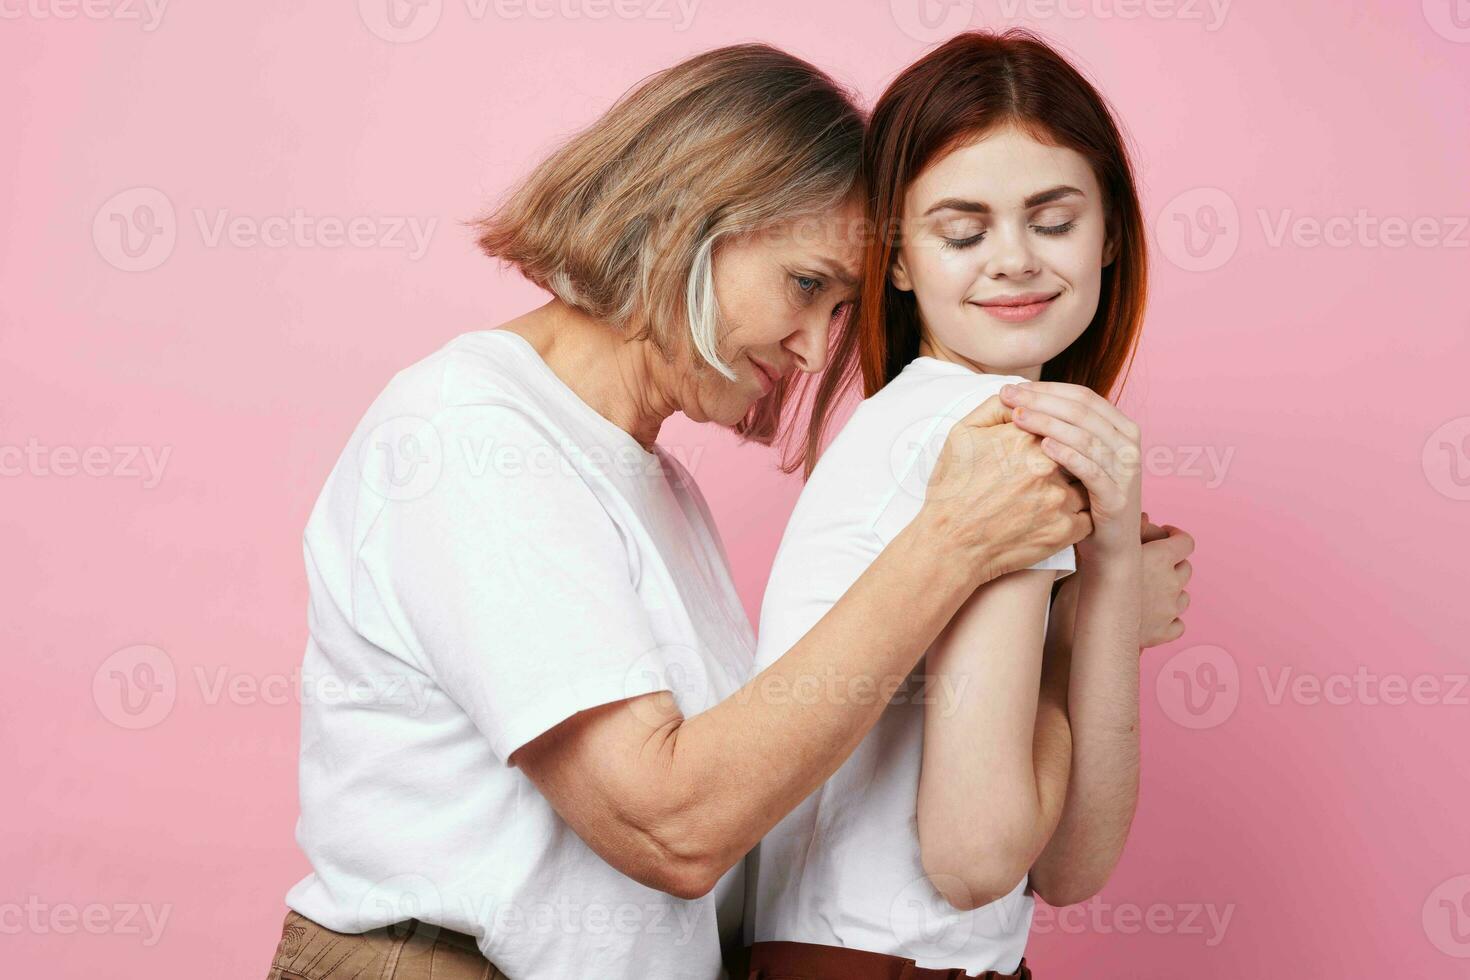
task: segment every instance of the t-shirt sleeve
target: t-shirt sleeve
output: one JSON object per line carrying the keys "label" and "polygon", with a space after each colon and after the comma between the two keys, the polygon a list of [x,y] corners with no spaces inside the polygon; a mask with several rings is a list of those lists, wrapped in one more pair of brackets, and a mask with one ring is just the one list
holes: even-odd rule
{"label": "t-shirt sleeve", "polygon": [[[926,498],[929,480],[948,436],[954,425],[1009,383],[1020,383],[1027,380],[1019,377],[977,374],[973,380],[965,379],[963,385],[933,385],[933,395],[921,394],[929,403],[910,407],[909,421],[895,442],[890,455],[892,485],[886,488],[871,528],[881,545],[885,546],[916,517]],[[1060,572],[1058,579],[1076,570],[1074,550],[1070,545],[1030,567],[1034,569],[1053,569]]]}
{"label": "t-shirt sleeve", "polygon": [[403,641],[439,685],[469,715],[503,761],[528,742],[581,710],[670,687],[657,665],[658,649],[649,617],[635,586],[636,567],[620,528],[573,462],[576,452],[551,437],[517,409],[494,405],[451,408],[427,422],[419,444],[431,448],[438,474],[410,497],[385,501],[358,554],[362,571]]}

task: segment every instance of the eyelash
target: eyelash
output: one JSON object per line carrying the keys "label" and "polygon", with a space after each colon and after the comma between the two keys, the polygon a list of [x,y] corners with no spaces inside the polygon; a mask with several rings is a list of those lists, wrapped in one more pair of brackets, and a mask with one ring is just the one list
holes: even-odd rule
{"label": "eyelash", "polygon": [[[825,281],[816,277],[793,274],[792,281],[805,300],[813,300],[825,289],[826,285]],[[829,320],[835,321],[845,315],[850,304],[847,300],[835,305],[829,316]],[[801,285],[804,281],[814,284],[809,288],[805,288]]]}
{"label": "eyelash", "polygon": [[[984,239],[986,232],[981,232],[975,235],[962,239],[956,239],[944,238],[942,247],[949,249],[964,249],[977,244]],[[1050,226],[1031,226],[1033,231],[1039,234],[1049,236],[1060,236],[1069,232],[1075,227],[1076,221],[1072,220],[1060,225]]]}

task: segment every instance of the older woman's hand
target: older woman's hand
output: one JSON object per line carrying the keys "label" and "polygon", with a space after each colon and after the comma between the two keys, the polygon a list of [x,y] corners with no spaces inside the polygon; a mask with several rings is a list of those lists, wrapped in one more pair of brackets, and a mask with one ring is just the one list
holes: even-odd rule
{"label": "older woman's hand", "polygon": [[950,431],[932,473],[924,508],[980,558],[982,582],[1032,565],[1083,539],[1093,530],[1085,493],[1073,479],[1041,449],[1041,439],[1010,423],[1011,411],[994,395],[957,423]]}
{"label": "older woman's hand", "polygon": [[1182,617],[1190,602],[1189,593],[1184,590],[1192,575],[1192,565],[1187,559],[1194,549],[1195,541],[1188,533],[1172,525],[1160,526],[1150,523],[1145,513],[1140,521],[1143,559],[1140,648],[1148,648],[1178,639],[1186,630]]}

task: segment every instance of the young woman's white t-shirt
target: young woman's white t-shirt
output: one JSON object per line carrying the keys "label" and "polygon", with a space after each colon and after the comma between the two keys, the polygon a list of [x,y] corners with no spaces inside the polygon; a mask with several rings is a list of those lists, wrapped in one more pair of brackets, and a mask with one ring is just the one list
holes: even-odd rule
{"label": "young woman's white t-shirt", "polygon": [[[947,692],[922,682],[923,661],[846,763],[765,837],[749,861],[747,934],[757,941],[792,941],[869,950],[914,959],[920,967],[1012,972],[1022,957],[1034,905],[1023,880],[1005,898],[970,912],[955,911],[931,884],[922,867],[916,815],[925,702],[944,698]],[[1022,383],[1025,378],[979,374],[952,363],[920,356],[876,394],[865,400],[822,456],[801,495],[782,540],[765,593],[758,633],[756,669],[763,669],[789,650],[840,598],[895,535],[915,517],[925,499],[930,474],[951,427],[1008,382]],[[1071,547],[1032,567],[1068,571],[1075,569]]]}
{"label": "young woman's white t-shirt", "polygon": [[718,978],[721,937],[737,939],[744,871],[738,865],[704,898],[685,901],[643,886],[610,867],[575,834],[522,772],[506,762],[516,749],[581,710],[655,691],[670,689],[687,717],[732,694],[750,675],[755,638],[732,583],[723,549],[698,488],[678,460],[663,450],[652,454],[576,396],[519,335],[499,330],[468,334],[395,376],[361,421],[317,501],[305,533],[310,633],[304,660],[298,841],[314,869],[287,894],[288,906],[332,930],[355,934],[411,917],[475,936],[484,955],[515,980]]}

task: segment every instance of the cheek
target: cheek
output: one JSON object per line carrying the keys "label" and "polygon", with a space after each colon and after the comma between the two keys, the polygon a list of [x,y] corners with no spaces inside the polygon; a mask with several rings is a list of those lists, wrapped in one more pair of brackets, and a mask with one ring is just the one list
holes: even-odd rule
{"label": "cheek", "polygon": [[975,280],[977,271],[973,250],[948,249],[936,244],[927,244],[904,249],[905,266],[909,271],[912,283],[921,300],[941,303],[964,298]]}

